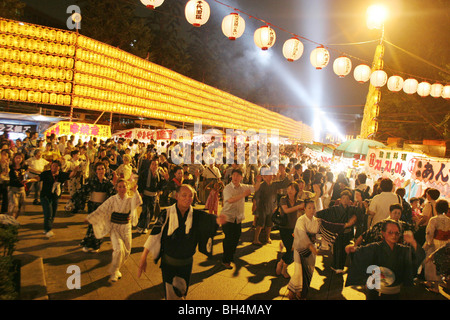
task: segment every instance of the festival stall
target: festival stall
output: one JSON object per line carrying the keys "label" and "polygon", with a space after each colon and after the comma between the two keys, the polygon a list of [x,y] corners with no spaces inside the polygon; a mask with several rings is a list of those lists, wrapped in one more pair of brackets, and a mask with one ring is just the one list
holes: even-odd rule
{"label": "festival stall", "polygon": [[66,137],[74,136],[75,138],[74,143],[76,144],[80,139],[84,142],[89,141],[92,137],[96,137],[98,141],[99,140],[105,140],[111,137],[111,129],[109,125],[104,125],[84,123],[64,121],[60,121],[46,130],[44,135],[47,136],[54,134],[58,137],[59,136],[68,136]]}
{"label": "festival stall", "polygon": [[367,160],[365,166],[365,172],[372,177],[375,181],[381,177],[386,177],[391,179],[394,183],[395,188],[404,187],[406,190],[408,199],[412,197],[421,196],[426,188],[436,188],[441,192],[441,196],[445,198],[450,198],[450,187],[448,181],[450,172],[450,159],[429,157],[422,153],[412,152],[401,149],[379,148],[370,148],[367,156]]}

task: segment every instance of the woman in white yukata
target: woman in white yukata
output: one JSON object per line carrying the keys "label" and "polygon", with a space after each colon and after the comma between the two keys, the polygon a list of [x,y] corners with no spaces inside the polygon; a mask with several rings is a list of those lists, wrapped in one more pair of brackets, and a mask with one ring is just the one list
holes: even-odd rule
{"label": "woman in white yukata", "polygon": [[314,270],[317,253],[315,245],[315,238],[317,233],[319,233],[320,219],[315,217],[315,203],[313,199],[309,200],[305,200],[305,214],[298,218],[296,224],[294,231],[293,254],[294,252],[294,275],[292,276],[288,286],[289,291],[288,296],[290,300],[295,300],[306,299],[306,298]]}
{"label": "woman in white yukata", "polygon": [[87,216],[86,220],[93,226],[94,233],[96,237],[101,239],[109,233],[113,249],[111,266],[110,267],[110,277],[109,281],[114,282],[121,278],[120,268],[129,256],[131,251],[132,233],[132,225],[136,226],[138,221],[137,208],[143,203],[139,192],[136,192],[137,184],[134,188],[134,197],[127,196],[127,183],[124,179],[119,179],[116,184],[116,188],[117,194],[109,198],[93,212]]}

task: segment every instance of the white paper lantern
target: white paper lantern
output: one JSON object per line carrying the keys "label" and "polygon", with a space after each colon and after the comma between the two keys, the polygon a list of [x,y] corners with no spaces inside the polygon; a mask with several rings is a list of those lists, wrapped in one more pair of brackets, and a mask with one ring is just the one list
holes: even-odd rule
{"label": "white paper lantern", "polygon": [[441,97],[442,92],[443,88],[443,85],[439,83],[434,83],[436,84],[431,85],[431,89],[430,94],[432,97],[437,98]]}
{"label": "white paper lantern", "polygon": [[264,26],[259,28],[254,32],[254,40],[255,44],[263,50],[267,50],[275,44],[276,38],[276,34],[274,30],[268,26]]}
{"label": "white paper lantern", "polygon": [[406,79],[403,86],[403,91],[408,94],[413,94],[417,92],[418,81],[416,79],[410,78],[408,79]]}
{"label": "white paper lantern", "polygon": [[417,89],[417,94],[422,97],[427,97],[429,94],[430,96],[431,88],[431,84],[427,82],[422,82],[418,84]]}
{"label": "white paper lantern", "polygon": [[450,85],[447,85],[443,87],[442,92],[442,97],[446,99],[450,99]]}
{"label": "white paper lantern", "polygon": [[355,80],[359,82],[359,83],[363,83],[367,82],[370,78],[371,70],[369,66],[364,64],[362,64],[355,67],[354,72],[354,76]]}
{"label": "white paper lantern", "polygon": [[235,13],[231,13],[231,14],[225,17],[224,18],[222,22],[222,31],[230,40],[234,40],[240,37],[241,37],[244,32],[245,28],[245,21],[239,14]]}
{"label": "white paper lantern", "polygon": [[370,80],[371,85],[377,88],[379,88],[383,87],[386,83],[388,78],[386,72],[383,70],[377,70],[371,73]]}
{"label": "white paper lantern", "polygon": [[210,16],[210,9],[209,5],[206,1],[202,0],[190,0],[186,5],[185,10],[185,14],[187,21],[195,27],[199,27],[205,24],[208,20]]}
{"label": "white paper lantern", "polygon": [[152,9],[153,9],[161,5],[165,1],[163,0],[140,0],[142,4],[144,4],[147,8]]}
{"label": "white paper lantern", "polygon": [[304,49],[303,43],[298,39],[294,37],[293,37],[284,43],[282,51],[284,56],[287,60],[292,62],[293,61],[297,60],[302,56]]}
{"label": "white paper lantern", "polygon": [[330,56],[329,51],[322,46],[319,46],[312,51],[310,55],[310,61],[313,66],[317,69],[321,69],[327,66],[329,62]]}
{"label": "white paper lantern", "polygon": [[351,72],[352,65],[351,60],[347,57],[343,56],[336,58],[333,64],[333,71],[341,78],[345,77],[347,75]]}
{"label": "white paper lantern", "polygon": [[399,92],[403,87],[404,81],[402,77],[395,75],[388,78],[387,85],[388,89],[393,92]]}

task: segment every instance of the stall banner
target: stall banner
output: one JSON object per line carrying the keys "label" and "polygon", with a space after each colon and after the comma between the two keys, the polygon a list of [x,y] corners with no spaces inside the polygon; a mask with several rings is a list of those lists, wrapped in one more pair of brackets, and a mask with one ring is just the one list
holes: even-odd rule
{"label": "stall banner", "polygon": [[136,139],[141,142],[148,143],[152,140],[168,140],[172,139],[172,135],[174,130],[170,129],[166,129],[156,130],[152,129],[132,128],[133,129],[124,130],[114,133],[113,137],[116,137],[133,140]]}
{"label": "stall banner", "polygon": [[81,123],[68,122],[62,121],[49,128],[45,133],[46,137],[51,134],[55,134],[58,136],[64,135],[69,136],[73,135],[76,136],[91,136],[96,137],[107,138],[111,137],[111,131],[110,126],[104,125]]}
{"label": "stall banner", "polygon": [[[36,132],[37,128],[37,126],[35,125],[22,125],[12,124],[0,123],[0,132],[17,133],[26,133],[26,131]],[[4,119],[1,120],[4,121]]]}
{"label": "stall banner", "polygon": [[414,164],[413,174],[413,178],[420,181],[433,183],[440,184],[444,185],[449,183],[450,169],[450,161],[446,160],[442,161],[423,158],[416,158]]}
{"label": "stall banner", "polygon": [[421,154],[400,150],[376,148],[369,148],[365,166],[366,173],[372,175],[373,178],[380,177],[386,177],[392,179],[396,187],[401,187],[406,181],[410,179],[414,169],[415,157]]}
{"label": "stall banner", "polygon": [[155,130],[149,129],[144,129],[134,128],[132,129],[124,130],[117,132],[114,133],[113,137],[117,137],[127,139],[133,140],[136,139],[140,141],[140,142],[144,142],[148,143],[152,140],[156,140],[156,135]]}

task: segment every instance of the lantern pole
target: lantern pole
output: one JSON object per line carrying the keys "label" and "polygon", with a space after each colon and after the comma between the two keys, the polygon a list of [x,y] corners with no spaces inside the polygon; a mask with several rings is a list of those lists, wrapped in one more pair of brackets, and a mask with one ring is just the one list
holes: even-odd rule
{"label": "lantern pole", "polygon": [[[379,114],[379,104],[381,97],[381,92],[380,88],[376,88],[371,84],[369,84],[369,89],[364,109],[363,118],[361,124],[360,137],[364,139],[376,137],[375,136],[378,130],[378,122],[377,118]],[[380,21],[380,25],[381,33],[380,42],[376,48],[373,62],[371,72],[383,69],[384,45],[384,38],[385,32],[384,21]]]}

